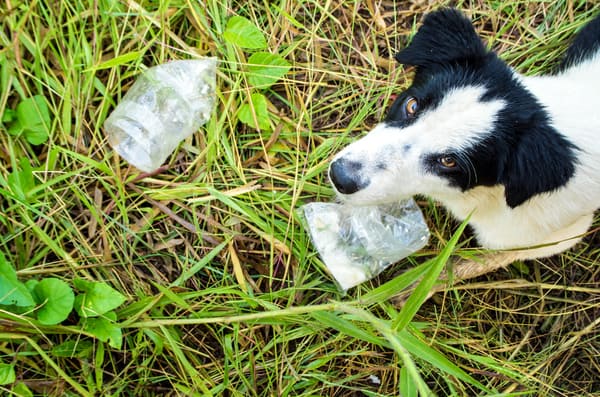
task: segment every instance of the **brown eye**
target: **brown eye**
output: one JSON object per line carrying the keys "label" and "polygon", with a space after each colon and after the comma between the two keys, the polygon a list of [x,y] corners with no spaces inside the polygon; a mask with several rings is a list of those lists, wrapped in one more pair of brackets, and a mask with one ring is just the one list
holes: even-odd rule
{"label": "brown eye", "polygon": [[408,97],[404,104],[404,109],[407,116],[411,117],[415,116],[417,112],[419,107],[417,99],[413,97]]}
{"label": "brown eye", "polygon": [[455,168],[457,165],[457,163],[454,157],[450,156],[443,156],[438,159],[439,163],[443,166],[447,168]]}

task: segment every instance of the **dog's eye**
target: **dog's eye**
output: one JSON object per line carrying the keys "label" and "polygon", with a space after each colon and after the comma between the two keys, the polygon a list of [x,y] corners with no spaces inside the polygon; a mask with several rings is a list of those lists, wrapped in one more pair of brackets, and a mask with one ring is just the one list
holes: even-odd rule
{"label": "dog's eye", "polygon": [[414,97],[410,96],[405,100],[404,104],[404,108],[405,114],[409,117],[414,117],[416,114],[418,110],[419,106],[417,99]]}
{"label": "dog's eye", "polygon": [[438,159],[439,163],[444,167],[449,168],[454,168],[457,166],[457,162],[455,158],[453,156],[448,155],[444,156],[443,156]]}

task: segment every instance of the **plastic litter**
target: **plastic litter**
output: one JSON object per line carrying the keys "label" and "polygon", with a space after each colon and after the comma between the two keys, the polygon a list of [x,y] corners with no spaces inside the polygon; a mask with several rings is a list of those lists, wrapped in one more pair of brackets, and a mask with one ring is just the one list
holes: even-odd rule
{"label": "plastic litter", "polygon": [[216,72],[217,58],[208,58],[199,60],[186,60],[174,61],[150,68],[140,75],[111,114],[104,123],[109,142],[118,153],[130,163],[142,171],[150,172],[158,168],[176,148],[182,140],[189,136],[208,120],[215,102]]}
{"label": "plastic litter", "polygon": [[302,206],[302,210],[313,242],[329,271],[344,291],[376,276],[387,267],[420,249],[426,245],[429,237],[429,231],[422,214],[415,201],[411,199],[397,203],[373,206],[353,206],[331,203],[312,203]]}

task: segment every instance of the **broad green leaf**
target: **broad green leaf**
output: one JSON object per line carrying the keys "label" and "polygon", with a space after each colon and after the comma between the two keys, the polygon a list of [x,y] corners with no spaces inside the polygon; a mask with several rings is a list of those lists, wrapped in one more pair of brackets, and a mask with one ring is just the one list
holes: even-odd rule
{"label": "broad green leaf", "polygon": [[35,279],[31,279],[27,281],[26,280],[25,285],[29,291],[33,294],[34,292],[35,287],[39,282],[40,281]]}
{"label": "broad green leaf", "polygon": [[256,88],[267,88],[274,84],[287,73],[288,73],[291,68],[290,63],[285,59],[279,55],[266,52],[257,52],[248,59],[248,80],[250,84]]}
{"label": "broad green leaf", "polygon": [[40,95],[38,95],[22,100],[18,105],[16,111],[18,120],[20,121],[22,126],[26,129],[34,129],[43,126],[48,127],[50,120],[50,114],[44,97]]}
{"label": "broad green leaf", "polygon": [[49,136],[48,131],[40,128],[41,129],[35,129],[27,130],[27,128],[24,132],[25,139],[31,144],[34,145],[40,145],[44,143],[48,140]]}
{"label": "broad green leaf", "polygon": [[263,33],[252,22],[245,18],[240,16],[234,16],[229,19],[225,30],[223,36],[227,42],[243,48],[254,49],[262,49],[267,47],[267,43]]}
{"label": "broad green leaf", "polygon": [[38,95],[22,100],[18,105],[16,111],[16,119],[9,129],[9,133],[16,134],[22,133],[29,142],[36,145],[43,143],[48,139],[50,123],[50,113],[44,97],[40,95]]}
{"label": "broad green leaf", "polygon": [[12,393],[16,396],[21,397],[33,397],[34,395],[33,393],[28,387],[25,383],[19,382],[21,383],[16,384],[12,389]]}
{"label": "broad green leaf", "polygon": [[1,119],[2,123],[6,123],[7,124],[13,122],[15,119],[16,121],[16,113],[14,110],[10,109],[5,109],[3,115],[2,113]]}
{"label": "broad green leaf", "polygon": [[104,342],[108,342],[110,346],[116,349],[120,349],[122,345],[122,333],[120,327],[118,327],[114,321],[117,315],[113,312],[109,312],[102,317],[97,317],[84,319],[84,330],[93,335],[101,341]]}
{"label": "broad green leaf", "polygon": [[35,302],[29,290],[22,282],[18,281],[15,269],[12,266],[5,258],[2,252],[0,252],[0,305],[12,305],[24,307],[34,306]]}
{"label": "broad green leaf", "polygon": [[22,201],[29,201],[29,193],[35,186],[35,179],[33,174],[33,170],[29,161],[26,157],[22,157],[19,162],[20,166],[20,169],[11,171],[7,178],[7,182],[12,192]]}
{"label": "broad green leaf", "polygon": [[83,317],[94,317],[102,315],[118,307],[125,301],[125,297],[120,293],[105,283],[99,282],[91,282],[77,278],[74,282],[75,287],[84,293],[77,296],[75,300],[75,308],[78,314]]}
{"label": "broad green leaf", "polygon": [[18,119],[14,118],[16,119],[13,122],[9,124],[8,133],[14,136],[18,136],[22,134],[24,130],[24,128],[21,124]]}
{"label": "broad green leaf", "polygon": [[14,368],[14,364],[12,364],[0,363],[0,385],[5,385],[14,383],[16,379],[16,376]]}
{"label": "broad green leaf", "polygon": [[270,129],[268,106],[267,100],[265,96],[259,93],[251,94],[251,104],[249,103],[244,104],[240,109],[238,115],[240,121],[254,128],[265,130]]}
{"label": "broad green leaf", "polygon": [[37,310],[37,317],[41,324],[50,325],[58,324],[65,320],[72,311],[75,297],[71,287],[65,282],[56,278],[45,278],[38,283],[34,289],[34,293],[38,301],[42,306]]}

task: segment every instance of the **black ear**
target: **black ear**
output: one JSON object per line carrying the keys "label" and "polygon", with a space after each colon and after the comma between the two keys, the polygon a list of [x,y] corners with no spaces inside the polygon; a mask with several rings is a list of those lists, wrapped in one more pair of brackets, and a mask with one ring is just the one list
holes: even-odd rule
{"label": "black ear", "polygon": [[431,13],[426,16],[421,27],[414,37],[410,45],[401,51],[395,56],[396,60],[403,64],[425,67],[453,62],[460,62],[471,61],[483,58],[488,52],[473,27],[470,20],[457,10],[445,8]]}
{"label": "black ear", "polygon": [[565,185],[574,174],[577,161],[575,153],[578,149],[550,126],[543,125],[538,127],[534,127],[521,137],[520,141],[509,155],[501,180],[505,187],[505,197],[507,205],[514,208],[523,203],[536,194],[553,191]]}

